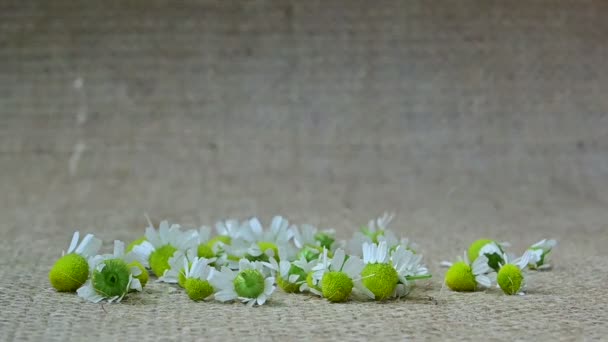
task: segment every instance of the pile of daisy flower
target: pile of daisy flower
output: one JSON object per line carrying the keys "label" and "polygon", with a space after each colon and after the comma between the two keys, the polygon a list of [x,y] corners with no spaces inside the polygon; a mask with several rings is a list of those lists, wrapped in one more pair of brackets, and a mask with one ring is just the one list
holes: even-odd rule
{"label": "pile of daisy flower", "polygon": [[445,276],[445,283],[452,291],[465,292],[487,289],[497,285],[506,295],[524,294],[527,286],[526,277],[528,270],[548,270],[552,268],[548,261],[548,257],[553,248],[557,245],[557,241],[544,239],[527,248],[523,255],[518,257],[506,252],[506,248],[511,246],[507,243],[486,239],[480,239],[473,242],[460,260],[454,263],[445,261],[440,264],[449,268]]}
{"label": "pile of daisy flower", "polygon": [[293,225],[281,216],[274,217],[267,228],[256,218],[240,221],[234,219],[216,222],[214,235],[211,228],[205,226],[190,230],[163,220],[157,228],[149,220],[145,235],[126,246],[122,241],[114,241],[113,254],[98,254],[102,241],[88,233],[80,242],[80,234],[75,232],[68,249],[52,268],[49,274],[50,284],[59,292],[74,292],[90,302],[119,302],[131,292],[143,290],[152,274],[161,282],[178,285],[193,301],[214,300],[222,302],[240,301],[250,306],[263,305],[272,296],[277,286],[286,293],[305,293],[324,298],[331,302],[343,302],[353,299],[371,299],[381,301],[403,297],[409,294],[416,281],[432,277],[422,261],[422,256],[408,240],[399,238],[388,226],[394,215],[385,214],[379,218],[372,220],[348,241],[337,241],[333,230],[320,230],[311,225]]}

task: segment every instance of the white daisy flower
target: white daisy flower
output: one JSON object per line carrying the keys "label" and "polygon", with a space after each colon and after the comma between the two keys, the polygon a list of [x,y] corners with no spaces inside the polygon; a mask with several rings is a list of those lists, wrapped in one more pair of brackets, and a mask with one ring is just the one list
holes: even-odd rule
{"label": "white daisy flower", "polygon": [[546,270],[551,269],[551,265],[547,263],[547,259],[548,255],[551,251],[557,244],[557,240],[551,240],[544,239],[532,245],[528,250],[530,253],[530,261],[528,265],[529,269],[542,270]]}
{"label": "white daisy flower", "polygon": [[233,241],[241,238],[241,233],[243,230],[243,226],[247,223],[239,223],[239,221],[235,219],[228,219],[228,220],[216,222],[215,227],[217,235],[209,240],[208,244],[214,251],[216,255],[222,251],[226,245],[231,245]]}
{"label": "white daisy flower", "polygon": [[183,267],[185,271],[185,278],[184,287],[189,297],[194,301],[204,300],[213,295],[214,289],[210,282],[211,279],[216,271],[213,267],[208,264],[214,261],[203,258],[194,257],[190,263],[185,258],[184,260]]}
{"label": "white daisy flower", "polygon": [[381,241],[377,244],[371,243],[364,243],[362,247],[364,267],[361,274],[363,278],[362,283],[369,291],[368,296],[377,300],[383,300],[392,297],[398,297],[406,295],[409,291],[409,282],[418,279],[430,278],[428,270],[425,266],[421,264],[422,259],[422,255],[417,255],[410,251],[400,246],[396,248],[391,255],[386,241]]}
{"label": "white daisy flower", "polygon": [[474,262],[478,256],[483,255],[487,257],[489,266],[495,271],[498,271],[499,267],[499,264],[504,263],[502,257],[504,253],[503,246],[508,246],[509,244],[505,242],[499,243],[495,241],[487,239],[480,239],[473,242],[469,248],[467,253],[469,261]]}
{"label": "white daisy flower", "polygon": [[300,250],[299,255],[304,255],[308,261],[317,259],[323,248],[325,248],[331,251],[336,250],[335,237],[335,231],[331,229],[320,231],[314,226],[308,224],[304,224],[299,227],[294,227],[294,236],[293,240],[296,247]]}
{"label": "white daisy flower", "polygon": [[410,286],[410,282],[416,280],[430,278],[431,276],[427,267],[421,263],[423,258],[423,256],[419,254],[415,254],[403,247],[398,246],[391,255],[391,261],[398,275],[400,283],[397,286],[396,296],[401,297],[407,295],[409,292]]}
{"label": "white daisy flower", "polygon": [[309,291],[309,286],[306,281],[306,279],[313,270],[314,266],[316,266],[318,262],[318,259],[308,261],[303,255],[300,259],[293,261],[292,264],[299,268],[306,275],[303,281],[300,279],[294,283],[299,284],[299,292]]}
{"label": "white daisy flower", "polygon": [[461,260],[455,263],[443,262],[441,263],[450,267],[445,276],[445,284],[452,290],[461,292],[466,291],[474,291],[483,288],[489,288],[495,280],[495,274],[493,269],[489,266],[487,257],[483,254],[476,258],[474,262],[471,264],[468,258],[467,252],[465,250],[464,256],[460,258]]}
{"label": "white daisy flower", "polygon": [[270,264],[259,262],[252,262],[246,259],[239,260],[239,271],[234,271],[227,267],[222,267],[219,272],[214,272],[210,280],[210,284],[216,289],[215,299],[222,302],[231,301],[237,299],[251,306],[256,305],[263,305],[275,289],[274,283],[275,281],[274,277],[268,276],[268,272],[267,268]]}
{"label": "white daisy flower", "polygon": [[185,272],[184,263],[190,264],[197,256],[195,249],[190,249],[186,251],[178,250],[168,259],[169,269],[165,270],[164,274],[158,278],[157,282],[162,282],[174,284],[178,284],[182,287],[184,287],[185,281]]}
{"label": "white daisy flower", "polygon": [[294,235],[294,230],[295,226],[289,226],[289,222],[281,216],[275,216],[272,220],[269,230],[264,230],[259,220],[255,217],[251,219],[242,227],[241,238],[251,244],[248,253],[250,256],[256,259],[267,261],[269,257],[278,257],[278,251],[280,247],[290,254],[294,254],[294,249],[290,247],[290,241]]}
{"label": "white daisy flower", "polygon": [[[288,261],[287,258],[281,257],[280,261],[278,261],[274,258],[270,258],[271,270],[274,273],[278,273],[278,276],[273,274],[277,280],[277,285],[287,293],[301,292],[308,290],[308,286],[306,280],[309,273],[312,272],[312,268],[317,264],[317,260],[309,261],[302,254],[299,259],[292,262]],[[281,254],[281,250],[279,250],[279,254]]]}
{"label": "white daisy flower", "polygon": [[92,270],[91,278],[82,287],[77,290],[79,296],[91,302],[97,303],[105,299],[109,302],[120,302],[125,295],[131,290],[142,291],[142,287],[140,281],[136,277],[142,273],[140,268],[130,264],[134,261],[138,261],[133,253],[125,254],[125,246],[123,242],[116,240],[114,243],[114,254],[99,255],[94,257],[89,260],[90,269]]}
{"label": "white daisy flower", "polygon": [[407,239],[403,239],[399,240],[394,232],[390,231],[388,227],[389,223],[393,220],[395,214],[385,212],[383,216],[379,217],[374,220],[370,220],[367,227],[363,227],[360,232],[355,232],[352,239],[347,243],[349,254],[361,256],[361,247],[364,243],[371,244],[376,244],[382,241],[386,241],[389,249],[392,250],[400,245],[413,251],[414,247]]}
{"label": "white daisy flower", "polygon": [[527,250],[521,257],[517,258],[511,262],[509,261],[510,257],[505,254],[503,257],[506,263],[499,265],[501,266],[496,278],[498,286],[502,289],[505,294],[512,295],[514,294],[523,295],[527,286],[525,272],[533,256],[533,252]]}
{"label": "white daisy flower", "polygon": [[152,269],[157,276],[162,276],[166,270],[170,267],[168,261],[175,252],[179,250],[184,251],[197,247],[197,242],[198,234],[195,230],[182,231],[180,225],[176,224],[169,225],[168,221],[162,221],[159,226],[159,230],[154,229],[152,224],[149,220],[149,227],[146,228],[146,240],[133,248],[133,252],[138,255],[139,259],[143,260],[143,265]]}
{"label": "white daisy flower", "polygon": [[336,250],[332,258],[328,258],[328,252],[325,248],[317,264],[312,267],[312,274],[313,286],[308,285],[308,290],[313,293],[324,297],[333,302],[339,302],[347,300],[353,288],[369,296],[370,292],[361,282],[361,272],[364,266],[363,261],[356,256],[346,256],[345,251],[341,248]]}
{"label": "white daisy flower", "polygon": [[62,251],[62,257],[56,261],[49,273],[49,279],[51,284],[57,291],[64,292],[74,292],[86,282],[89,276],[90,270],[88,264],[88,258],[94,256],[101,247],[102,241],[96,238],[91,234],[86,235],[80,244],[78,243],[80,235],[77,230],[73,235],[71,242],[67,251]]}

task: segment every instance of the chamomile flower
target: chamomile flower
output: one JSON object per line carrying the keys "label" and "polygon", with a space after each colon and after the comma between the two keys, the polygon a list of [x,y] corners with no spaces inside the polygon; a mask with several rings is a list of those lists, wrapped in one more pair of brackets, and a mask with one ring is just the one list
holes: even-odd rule
{"label": "chamomile flower", "polygon": [[425,266],[421,264],[422,259],[422,255],[417,255],[403,247],[398,246],[391,255],[386,241],[381,241],[377,244],[371,243],[364,243],[362,247],[363,253],[363,262],[366,264],[361,273],[363,285],[371,292],[370,298],[378,300],[383,300],[393,297],[400,297],[406,295],[409,291],[410,281],[418,279],[430,278],[428,270]]}
{"label": "chamomile flower", "polygon": [[544,239],[532,245],[528,250],[530,253],[530,258],[528,266],[530,269],[537,270],[546,270],[551,268],[552,266],[547,263],[547,258],[552,249],[557,245],[557,241],[550,239],[551,240]]}
{"label": "chamomile flower", "polygon": [[280,260],[279,262],[274,258],[270,258],[271,271],[274,271],[277,285],[287,293],[295,293],[307,290],[306,279],[308,274],[317,263],[316,260],[308,261],[304,255],[300,255],[300,259],[291,262],[281,255],[282,250],[279,250]]}
{"label": "chamomile flower", "polygon": [[51,284],[57,291],[64,292],[74,292],[86,282],[89,276],[90,268],[89,270],[88,258],[94,256],[101,247],[102,242],[91,234],[87,234],[79,244],[79,238],[80,234],[77,230],[73,235],[71,242],[67,251],[62,253],[62,257],[56,261],[49,273],[49,280]]}
{"label": "chamomile flower", "polygon": [[294,227],[294,236],[293,241],[295,245],[299,250],[298,255],[303,256],[309,261],[317,259],[323,248],[325,248],[331,251],[335,241],[335,232],[331,230],[318,231],[316,227],[308,224],[304,224],[299,227]]}
{"label": "chamomile flower", "polygon": [[198,236],[197,232],[192,230],[188,231],[182,231],[180,225],[176,224],[169,225],[168,221],[161,221],[158,232],[154,227],[150,221],[146,230],[146,240],[133,248],[133,252],[137,254],[139,259],[143,260],[145,267],[150,267],[157,276],[163,276],[166,269],[170,269],[169,260],[177,250],[185,251],[196,246]]}
{"label": "chamomile flower", "polygon": [[196,257],[189,263],[185,258],[183,266],[185,271],[185,282],[184,287],[190,299],[197,301],[204,300],[213,295],[214,289],[210,282],[210,280],[213,276],[216,270],[209,265],[212,261],[212,260]]}
{"label": "chamomile flower", "polygon": [[197,251],[194,249],[190,249],[186,251],[177,250],[168,260],[169,268],[165,270],[163,275],[157,279],[159,282],[163,282],[173,284],[177,283],[180,287],[185,288],[185,275],[186,269],[184,266],[185,263],[189,265],[197,256]]}
{"label": "chamomile flower", "polygon": [[222,302],[238,300],[248,304],[248,306],[259,305],[263,305],[275,290],[274,282],[275,278],[268,275],[268,268],[269,264],[256,261],[250,261],[242,258],[239,262],[239,267],[238,271],[234,271],[227,267],[222,267],[220,271],[214,272],[209,281],[216,291],[215,295],[215,299]]}
{"label": "chamomile flower", "polygon": [[445,284],[454,291],[463,292],[475,291],[481,288],[487,288],[491,287],[495,274],[492,268],[490,268],[487,257],[483,254],[477,257],[473,263],[471,264],[468,259],[467,253],[465,251],[463,260],[451,264],[445,276]]}
{"label": "chamomile flower", "polygon": [[347,247],[350,254],[355,255],[361,255],[361,246],[365,243],[377,243],[379,242],[378,238],[385,235],[386,230],[388,229],[388,225],[394,217],[394,214],[390,214],[386,212],[382,216],[369,221],[368,225],[361,228],[361,231],[354,233],[352,239],[347,243]]}
{"label": "chamomile flower", "polygon": [[279,248],[283,248],[290,256],[294,251],[290,244],[290,240],[294,237],[294,226],[289,226],[289,222],[281,216],[275,216],[272,220],[269,230],[264,230],[259,220],[255,217],[249,220],[247,224],[242,227],[241,238],[251,244],[249,252],[250,259],[268,261],[270,257],[278,258],[278,252]]}
{"label": "chamomile flower", "polygon": [[468,259],[473,263],[479,255],[485,255],[488,260],[488,264],[494,271],[498,271],[499,267],[499,264],[504,263],[503,254],[504,256],[504,251],[503,246],[507,246],[507,243],[499,243],[493,240],[485,239],[480,239],[473,242],[470,246],[467,253]]}
{"label": "chamomile flower", "polygon": [[116,240],[114,243],[114,253],[106,255],[99,255],[89,259],[89,266],[92,270],[91,278],[81,287],[77,290],[78,296],[92,302],[97,303],[105,299],[109,302],[120,302],[125,295],[131,290],[138,291],[142,291],[142,286],[137,276],[141,275],[142,271],[140,267],[130,264],[137,259],[135,255],[131,253],[125,254],[125,246],[123,242]]}
{"label": "chamomile flower", "polygon": [[211,230],[208,226],[201,226],[198,231],[195,238],[197,247],[197,256],[200,258],[204,258],[208,259],[216,257],[217,253],[221,250],[221,245],[214,243],[210,243],[211,239],[210,240]]}
{"label": "chamomile flower", "polygon": [[369,291],[361,282],[361,272],[364,266],[363,260],[355,256],[349,256],[347,257],[343,249],[339,248],[335,252],[332,258],[328,258],[327,250],[324,249],[322,256],[317,265],[312,268],[312,278],[314,286],[309,286],[309,291],[323,297],[332,302],[343,302],[348,300],[354,288],[369,296]]}
{"label": "chamomile flower", "polygon": [[500,269],[497,275],[497,280],[498,286],[502,289],[505,294],[510,295],[518,294],[523,295],[526,287],[525,272],[533,254],[531,251],[526,251],[522,256],[509,263],[509,258],[506,254],[502,257],[505,263],[500,265]]}
{"label": "chamomile flower", "polygon": [[228,220],[216,222],[215,227],[217,235],[209,239],[207,243],[210,248],[217,252],[223,249],[223,246],[232,244],[233,240],[240,238],[242,224],[238,220],[234,219],[228,219]]}
{"label": "chamomile flower", "polygon": [[401,297],[407,295],[409,292],[411,284],[415,280],[431,278],[428,268],[422,263],[423,256],[419,254],[415,254],[411,251],[402,246],[398,246],[391,255],[391,261],[393,266],[397,272],[399,280],[399,283],[397,284],[396,291],[393,296],[396,297]]}

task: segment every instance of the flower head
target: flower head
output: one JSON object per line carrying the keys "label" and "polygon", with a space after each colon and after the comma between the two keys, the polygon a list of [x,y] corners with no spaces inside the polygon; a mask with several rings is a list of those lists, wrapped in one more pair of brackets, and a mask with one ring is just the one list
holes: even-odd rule
{"label": "flower head", "polygon": [[256,305],[263,305],[273,292],[275,288],[274,284],[275,278],[268,275],[268,270],[269,264],[256,261],[250,261],[242,258],[239,262],[239,267],[238,271],[234,271],[227,267],[223,266],[219,272],[214,272],[210,279],[210,283],[217,291],[215,294],[215,299],[224,302],[238,299],[250,306]]}
{"label": "flower head", "polygon": [[547,263],[547,258],[552,249],[557,245],[557,241],[550,239],[551,240],[544,239],[534,244],[527,250],[531,252],[530,254],[530,258],[528,266],[531,269],[540,270],[544,270],[549,269],[553,266]]}
{"label": "flower head", "polygon": [[149,225],[146,229],[146,240],[132,248],[145,267],[150,267],[157,276],[162,276],[166,270],[170,268],[169,260],[177,250],[185,251],[197,246],[198,233],[194,230],[182,231],[180,225],[176,224],[169,225],[168,221],[162,221],[157,232],[149,220]]}
{"label": "flower head", "polygon": [[95,255],[101,246],[102,242],[91,234],[87,234],[82,241],[78,243],[80,234],[77,230],[73,235],[71,242],[67,251],[62,253],[62,257],[56,261],[49,273],[49,279],[51,284],[57,291],[64,292],[74,292],[87,281],[89,274],[89,267],[87,259]]}
{"label": "flower head", "polygon": [[248,255],[249,259],[256,260],[268,261],[270,257],[278,258],[280,248],[284,250],[290,256],[294,253],[290,245],[290,241],[294,235],[295,226],[289,226],[289,222],[284,218],[280,216],[275,216],[272,220],[269,230],[264,230],[259,220],[255,217],[251,219],[242,227],[241,238],[245,241],[250,244]]}
{"label": "flower head", "polygon": [[533,254],[531,251],[526,251],[522,256],[509,263],[509,256],[504,255],[505,264],[501,265],[500,269],[497,275],[497,282],[499,286],[505,294],[510,295],[518,294],[523,295],[526,286],[525,275],[525,270],[528,265]]}
{"label": "flower head", "polygon": [[120,302],[125,295],[131,290],[142,291],[142,286],[140,282],[136,277],[142,274],[141,269],[135,265],[129,265],[136,260],[136,255],[131,253],[125,254],[125,246],[123,242],[116,240],[114,243],[114,254],[98,255],[89,260],[90,269],[92,269],[91,279],[87,281],[84,285],[77,290],[79,296],[89,301],[96,303],[105,299],[109,302]]}
{"label": "flower head", "polygon": [[317,231],[319,230],[315,227],[309,224],[305,224],[299,227],[294,227],[294,236],[293,241],[296,247],[300,250],[297,256],[304,256],[309,261],[317,259],[323,248],[332,251],[335,246],[335,232],[332,230]]}
{"label": "flower head", "polygon": [[339,248],[335,252],[332,258],[328,258],[328,252],[325,248],[322,254],[319,258],[318,263],[312,269],[311,284],[307,284],[310,292],[320,295],[332,302],[342,302],[347,300],[354,288],[363,293],[369,296],[369,290],[361,283],[361,272],[364,266],[363,261],[356,256],[347,256],[343,249]]}
{"label": "flower head", "polygon": [[465,251],[464,259],[451,265],[446,274],[445,278],[445,282],[448,287],[454,291],[463,292],[474,291],[480,288],[489,288],[492,284],[492,280],[494,275],[493,271],[488,264],[488,258],[484,255],[479,255],[471,265],[468,259],[467,253]]}
{"label": "flower head", "polygon": [[213,261],[208,259],[195,257],[190,264],[186,259],[183,260],[184,264],[183,265],[185,272],[185,283],[184,287],[190,299],[197,301],[203,300],[209,297],[213,294],[214,290],[213,286],[210,283],[210,279],[214,276],[215,269],[208,265]]}
{"label": "flower head", "polygon": [[478,256],[485,255],[488,260],[488,264],[494,271],[498,271],[500,264],[504,263],[503,255],[504,255],[503,245],[508,245],[505,243],[499,243],[493,240],[485,239],[480,239],[473,242],[470,246],[468,250],[468,259],[470,262],[474,262]]}

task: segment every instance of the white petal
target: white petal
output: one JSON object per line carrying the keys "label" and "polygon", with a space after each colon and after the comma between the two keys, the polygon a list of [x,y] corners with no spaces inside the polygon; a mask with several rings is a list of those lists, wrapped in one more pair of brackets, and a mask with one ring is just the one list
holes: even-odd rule
{"label": "white petal", "polygon": [[101,296],[94,290],[90,281],[87,281],[84,285],[77,290],[77,292],[78,296],[94,303],[98,303],[104,299],[105,298]]}
{"label": "white petal", "polygon": [[273,292],[275,289],[274,285],[275,279],[272,277],[268,277],[270,278],[266,278],[264,284],[264,294],[267,294],[265,295],[270,296]]}
{"label": "white petal", "polygon": [[476,275],[475,278],[476,282],[480,285],[487,288],[491,287],[491,283],[492,285],[490,278],[484,275]]}
{"label": "white petal", "polygon": [[381,241],[378,247],[378,249],[377,262],[382,263],[386,263],[388,260],[388,247],[386,241]]}
{"label": "white petal", "polygon": [[74,253],[81,255],[85,257],[90,257],[96,255],[102,245],[102,241],[96,238],[91,234],[87,234],[85,237],[76,249]]}
{"label": "white petal", "polygon": [[214,298],[219,301],[224,302],[233,300],[237,298],[236,293],[236,292],[228,290],[222,290],[215,293]]}
{"label": "white petal", "polygon": [[151,243],[147,241],[143,241],[142,243],[133,247],[132,252],[133,257],[145,267],[149,267],[149,258],[151,254],[155,249],[155,248]]}
{"label": "white petal", "polygon": [[375,299],[375,295],[368,289],[359,281],[354,281],[356,282],[353,282],[355,288],[360,292],[369,298],[374,299]]}
{"label": "white petal", "polygon": [[114,243],[114,254],[113,252],[114,257],[121,258],[124,256],[125,252],[125,243],[119,240],[115,240]]}
{"label": "white petal", "polygon": [[365,265],[361,259],[355,256],[350,256],[348,260],[344,263],[342,270],[345,273],[351,278],[355,278],[360,277],[362,269],[366,266]]}
{"label": "white petal", "polygon": [[136,266],[132,266],[131,268],[130,266],[130,271],[133,276],[138,276],[142,274],[142,272],[140,268]]}
{"label": "white petal", "polygon": [[78,244],[79,236],[79,231],[75,231],[73,235],[72,239],[67,252],[68,254],[74,252]]}
{"label": "white petal", "polygon": [[141,292],[142,290],[142,286],[140,280],[136,278],[135,278],[131,281],[130,288],[130,289],[135,290]]}
{"label": "white petal", "polygon": [[263,305],[266,301],[267,297],[263,294],[259,295],[261,296],[258,296],[257,300],[256,300],[258,305]]}
{"label": "white petal", "polygon": [[258,236],[262,235],[263,231],[262,225],[261,224],[257,217],[255,217],[249,220],[249,225],[251,229],[252,232],[257,236]]}
{"label": "white petal", "polygon": [[454,264],[452,262],[446,261],[442,261],[438,264],[442,267],[450,267]]}
{"label": "white petal", "polygon": [[475,260],[472,265],[472,271],[474,275],[478,275],[487,273],[491,270],[488,264],[488,260],[486,256],[482,254],[475,259]]}
{"label": "white petal", "polygon": [[337,271],[341,271],[342,265],[343,267],[345,257],[345,253],[343,249],[337,249],[334,253],[334,255],[331,261],[331,266],[332,270]]}
{"label": "white petal", "polygon": [[145,233],[146,241],[148,242],[155,247],[161,247],[163,244],[161,240],[160,239],[158,232],[151,226],[146,228]]}
{"label": "white petal", "polygon": [[158,233],[159,231],[159,238],[162,246],[163,245],[167,244],[170,242],[171,236],[169,229],[169,225],[168,221],[165,220],[160,222]]}

